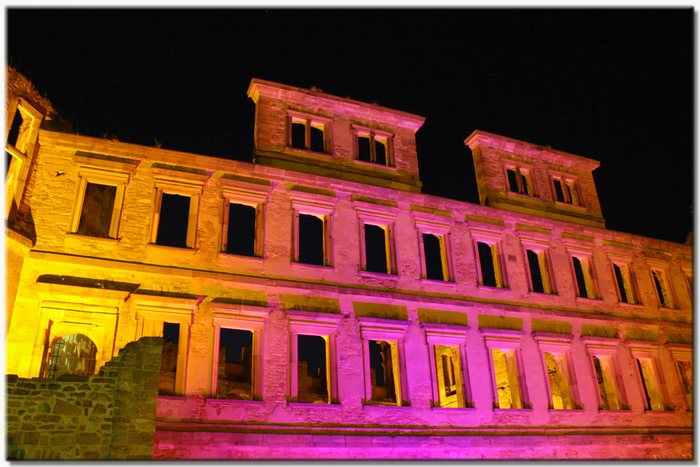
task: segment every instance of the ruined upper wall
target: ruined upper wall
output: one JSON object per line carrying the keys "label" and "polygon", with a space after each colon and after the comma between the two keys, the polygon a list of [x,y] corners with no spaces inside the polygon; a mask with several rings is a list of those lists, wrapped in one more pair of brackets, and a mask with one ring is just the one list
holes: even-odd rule
{"label": "ruined upper wall", "polygon": [[416,115],[326,94],[314,88],[309,90],[257,79],[252,79],[247,95],[256,103],[255,136],[255,162],[306,173],[331,177],[414,192],[420,192],[419,173],[415,134],[424,122],[424,118]]}
{"label": "ruined upper wall", "polygon": [[8,107],[16,106],[17,99],[21,97],[26,100],[40,112],[44,115],[48,115],[55,112],[52,104],[46,97],[42,96],[29,79],[13,67],[8,65],[6,69],[6,95]]}
{"label": "ruined upper wall", "polygon": [[464,142],[472,150],[480,202],[484,205],[591,226],[604,228],[605,224],[592,172],[600,165],[598,161],[479,130],[475,130]]}

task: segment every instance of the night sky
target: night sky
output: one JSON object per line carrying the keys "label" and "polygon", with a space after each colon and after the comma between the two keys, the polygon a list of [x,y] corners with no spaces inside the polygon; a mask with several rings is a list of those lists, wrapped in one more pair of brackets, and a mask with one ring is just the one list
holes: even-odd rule
{"label": "night sky", "polygon": [[600,160],[602,166],[594,172],[608,228],[682,243],[693,224],[693,11],[689,9],[569,9],[489,10],[469,9],[375,10],[69,10],[7,9],[7,61],[29,77],[79,133],[152,146],[240,160],[252,160],[254,104],[245,95],[252,77],[303,87],[318,86],[328,93],[414,113],[427,117],[417,139],[423,192],[478,203],[471,156],[463,141],[475,128]]}

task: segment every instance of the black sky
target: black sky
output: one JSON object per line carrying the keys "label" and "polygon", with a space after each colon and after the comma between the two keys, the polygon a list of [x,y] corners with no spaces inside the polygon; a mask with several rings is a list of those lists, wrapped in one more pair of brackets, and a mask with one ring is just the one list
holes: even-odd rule
{"label": "black sky", "polygon": [[610,229],[681,242],[692,228],[693,170],[693,36],[694,18],[692,9],[586,9],[511,9],[269,10],[240,9],[218,10],[107,10],[11,9],[7,9],[8,61],[26,74],[79,133],[93,136],[114,135],[122,141],[154,146],[156,139],[164,148],[249,161],[252,155],[254,105],[245,95],[252,76],[302,87],[318,86],[328,93],[424,115],[427,121],[417,135],[420,167],[426,193],[478,203],[471,156],[462,141],[476,128],[596,159],[603,162],[595,174],[603,211]]}

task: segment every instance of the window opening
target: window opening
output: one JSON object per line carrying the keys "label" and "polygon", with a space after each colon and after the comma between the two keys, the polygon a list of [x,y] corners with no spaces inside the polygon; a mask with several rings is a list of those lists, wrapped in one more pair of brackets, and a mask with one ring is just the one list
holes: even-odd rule
{"label": "window opening", "polygon": [[425,260],[426,274],[427,279],[446,281],[448,279],[445,273],[445,266],[443,259],[443,248],[441,238],[435,235],[427,233],[423,233],[424,256]]}
{"label": "window opening", "polygon": [[323,266],[325,264],[324,225],[324,219],[313,215],[303,214],[300,213],[298,217],[298,229],[299,233],[298,246],[298,261],[302,263],[319,265]]}
{"label": "window opening", "polygon": [[497,391],[498,407],[503,409],[518,408],[523,408],[523,403],[521,393],[515,350],[504,350],[493,348],[491,353]]}
{"label": "window opening", "polygon": [[459,348],[458,346],[434,345],[436,378],[438,388],[438,394],[439,398],[438,403],[440,407],[465,407],[464,387]]}
{"label": "window opening", "polygon": [[684,391],[688,402],[688,406],[692,409],[693,389],[692,362],[688,361],[677,361],[677,366]]}
{"label": "window opening", "polygon": [[672,308],[673,304],[670,291],[668,285],[664,271],[658,270],[652,270],[652,275],[660,306],[668,308]]}
{"label": "window opening", "polygon": [[249,256],[255,256],[256,221],[257,211],[255,207],[230,202],[229,206],[227,239],[225,253]]}
{"label": "window opening", "polygon": [[531,182],[529,173],[526,169],[510,167],[506,169],[509,191],[516,193],[527,195],[533,195],[533,186]]}
{"label": "window opening", "polygon": [[246,330],[220,328],[219,341],[219,349],[217,389],[217,397],[229,399],[252,400],[252,362],[253,332]]}
{"label": "window opening", "polygon": [[163,345],[161,357],[161,363],[159,385],[159,394],[164,395],[174,395],[176,392],[176,378],[178,358],[180,324],[164,322],[163,327]]}
{"label": "window opening", "polygon": [[593,356],[594,369],[596,374],[602,410],[621,410],[622,406],[618,396],[617,388],[614,381],[615,373],[611,357],[607,356]]}
{"label": "window opening", "polygon": [[79,224],[76,233],[90,236],[106,238],[110,238],[110,229],[117,190],[117,186],[113,186],[87,182],[85,189],[85,193],[82,206]]}
{"label": "window opening", "polygon": [[302,149],[306,149],[306,124],[299,122],[292,122],[292,137],[291,144],[293,148]]}
{"label": "window opening", "polygon": [[640,359],[636,359],[637,367],[639,371],[643,391],[646,410],[664,411],[665,407],[663,399],[657,380],[653,360],[648,358],[642,358]]}
{"label": "window opening", "polygon": [[357,155],[357,159],[364,162],[372,163],[384,166],[389,166],[390,162],[388,156],[388,140],[383,136],[379,136],[373,133],[365,134],[356,134]]}
{"label": "window opening", "polygon": [[371,387],[372,401],[381,404],[386,404],[391,405],[397,403],[396,386],[396,379],[398,376],[398,357],[396,343],[392,342],[375,340],[369,340],[369,346]]}
{"label": "window opening", "polygon": [[51,347],[48,360],[49,362],[44,377],[51,378],[56,378],[64,374],[81,375],[93,375],[95,372],[97,348],[90,338],[82,334],[72,334],[57,339]]}
{"label": "window opening", "polygon": [[322,153],[326,153],[325,128],[325,124],[312,121],[307,118],[291,117],[290,139],[289,143],[293,148],[312,151]]}
{"label": "window opening", "polygon": [[15,112],[10,130],[7,138],[7,142],[13,146],[17,147],[20,134],[22,127],[24,123],[24,119],[22,113],[18,107]]}
{"label": "window opening", "polygon": [[539,254],[531,250],[527,250],[527,256],[530,273],[531,280],[532,284],[532,290],[535,292],[545,293],[545,290]]}
{"label": "window opening", "polygon": [[297,369],[298,399],[300,402],[321,403],[329,403],[329,398],[328,360],[327,345],[327,341],[323,337],[315,335],[297,335],[298,366]]}
{"label": "window opening", "polygon": [[581,205],[576,187],[576,183],[572,180],[567,179],[563,180],[558,178],[552,178],[556,201],[563,203],[577,205]]}
{"label": "window opening", "polygon": [[358,154],[358,159],[365,162],[371,162],[370,140],[369,136],[357,136]]}
{"label": "window opening", "polygon": [[320,127],[313,124],[310,127],[310,143],[309,147],[312,151],[319,152],[325,152],[324,131],[322,126]]}
{"label": "window opening", "polygon": [[591,269],[589,260],[586,258],[579,258],[575,256],[572,256],[572,263],[579,297],[592,299],[596,298],[595,290],[593,284],[593,280],[591,274]]}
{"label": "window opening", "polygon": [[375,151],[375,163],[382,165],[388,165],[387,160],[387,156],[386,143],[375,139],[374,143]]}
{"label": "window opening", "polygon": [[477,242],[477,246],[481,276],[481,285],[500,288],[504,287],[503,281],[501,275],[497,249],[497,245],[483,242]]}
{"label": "window opening", "polygon": [[570,376],[567,363],[566,355],[563,353],[555,353],[545,352],[545,360],[547,373],[551,396],[551,407],[554,409],[576,409],[571,389]]}
{"label": "window opening", "polygon": [[187,248],[187,238],[190,206],[191,200],[190,196],[185,196],[174,194],[162,193],[159,222],[156,243],[162,245]]}
{"label": "window opening", "polygon": [[627,265],[620,265],[613,263],[613,268],[618,291],[620,302],[633,304],[637,303],[637,301],[634,286],[632,280],[632,276]]}
{"label": "window opening", "polygon": [[390,263],[389,252],[387,247],[388,241],[388,233],[386,228],[370,224],[364,224],[366,267],[367,271],[382,273],[389,273],[389,267]]}

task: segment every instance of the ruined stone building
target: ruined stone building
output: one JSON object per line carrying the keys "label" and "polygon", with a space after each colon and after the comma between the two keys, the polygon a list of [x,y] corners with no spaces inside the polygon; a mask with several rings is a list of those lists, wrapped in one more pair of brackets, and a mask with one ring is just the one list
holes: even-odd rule
{"label": "ruined stone building", "polygon": [[[247,92],[255,105],[254,164],[60,132],[45,122],[55,111],[25,79],[9,70],[6,138],[7,372],[31,387],[46,387],[66,375],[109,375],[112,362],[128,344],[147,336],[163,336],[157,388],[152,388],[151,434],[131,441],[146,443],[153,458],[527,459],[692,458],[692,246],[606,230],[593,177],[598,161],[476,129],[464,141],[473,154],[480,201],[479,205],[422,194],[415,137],[424,117],[306,89],[253,79]],[[53,425],[31,437],[16,423],[7,432],[31,459],[31,439],[51,443]],[[12,420],[44,420],[18,411],[12,404]],[[121,380],[120,386],[136,390],[137,380]],[[98,448],[82,456],[110,457]],[[58,414],[49,401],[43,411]],[[75,410],[73,421],[90,411]]]}

